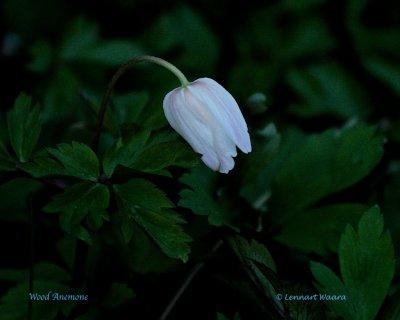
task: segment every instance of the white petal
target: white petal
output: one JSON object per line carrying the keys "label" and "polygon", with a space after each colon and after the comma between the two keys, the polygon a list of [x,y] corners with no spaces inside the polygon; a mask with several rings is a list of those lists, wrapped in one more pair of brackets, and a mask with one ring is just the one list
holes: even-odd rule
{"label": "white petal", "polygon": [[220,172],[227,172],[233,168],[234,164],[232,157],[237,156],[236,148],[235,144],[221,125],[221,123],[215,119],[214,115],[210,112],[209,108],[205,104],[205,102],[200,100],[197,95],[193,95],[193,90],[189,90],[185,92],[186,101],[186,105],[191,107],[188,109],[193,113],[193,117],[197,117],[199,120],[201,122],[211,130],[212,138],[212,147],[217,155],[220,163]]}
{"label": "white petal", "polygon": [[193,82],[192,88],[196,91],[198,91],[197,95],[204,100],[205,104],[210,107],[213,114],[219,121],[224,128],[235,143],[243,152],[247,153],[251,151],[251,144],[247,126],[239,107],[235,100],[228,91],[215,81],[209,78],[202,78]]}
{"label": "white petal", "polygon": [[222,157],[221,160],[221,164],[219,170],[219,172],[223,173],[227,173],[231,170],[233,169],[235,163],[232,157],[228,156],[229,157]]}
{"label": "white petal", "polygon": [[212,133],[210,129],[201,117],[193,109],[193,105],[187,102],[183,89],[179,88],[167,94],[163,101],[164,112],[169,123],[191,146],[195,151],[203,155],[202,159],[205,164],[216,172],[220,166],[219,158],[214,150]]}
{"label": "white petal", "polygon": [[218,171],[220,167],[220,163],[218,158],[214,152],[208,152],[203,155],[201,159],[208,167],[215,171]]}
{"label": "white petal", "polygon": [[191,146],[194,150],[202,155],[202,159],[205,164],[213,170],[223,173],[228,173],[235,165],[233,157],[237,156],[236,145],[245,153],[252,151],[246,123],[236,102],[232,96],[221,86],[212,79],[204,78],[197,80],[190,84],[185,88],[177,88],[166,95],[163,104],[165,116],[170,124]]}

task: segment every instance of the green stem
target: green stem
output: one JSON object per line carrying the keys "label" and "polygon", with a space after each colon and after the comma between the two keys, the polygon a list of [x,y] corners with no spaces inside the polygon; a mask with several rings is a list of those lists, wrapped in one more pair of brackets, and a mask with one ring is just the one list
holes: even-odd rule
{"label": "green stem", "polygon": [[102,99],[99,111],[95,134],[93,140],[93,148],[97,151],[100,136],[103,125],[104,119],[108,104],[115,86],[120,77],[133,66],[140,62],[148,62],[156,64],[162,66],[170,71],[180,80],[182,87],[186,87],[189,83],[186,77],[180,70],[170,63],[160,58],[152,56],[143,55],[135,57],[128,61],[119,68],[114,75],[109,83],[106,91]]}

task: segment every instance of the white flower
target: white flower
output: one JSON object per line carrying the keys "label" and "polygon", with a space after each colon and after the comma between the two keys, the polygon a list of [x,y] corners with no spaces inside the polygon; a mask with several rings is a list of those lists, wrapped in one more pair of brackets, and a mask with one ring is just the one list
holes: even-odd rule
{"label": "white flower", "polygon": [[203,162],[214,171],[218,171],[222,173],[228,173],[234,166],[234,161],[233,157],[237,156],[236,146],[245,153],[251,152],[251,144],[247,126],[242,114],[237,103],[230,93],[214,80],[207,78],[201,78],[185,86],[174,89],[165,96],[163,104],[164,112],[167,119],[170,124],[191,146],[196,152],[201,154]]}

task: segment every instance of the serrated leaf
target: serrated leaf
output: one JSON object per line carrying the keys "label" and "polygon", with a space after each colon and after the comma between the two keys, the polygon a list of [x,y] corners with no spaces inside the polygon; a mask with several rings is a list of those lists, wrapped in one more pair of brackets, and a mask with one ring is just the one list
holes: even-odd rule
{"label": "serrated leaf", "polygon": [[158,189],[155,185],[148,181],[144,179],[131,179],[130,181],[124,184],[120,185],[114,185],[114,189],[122,200],[126,202],[131,206],[135,208],[141,208],[141,209],[159,212],[165,208],[172,208],[174,207],[173,203],[169,200],[163,192]]}
{"label": "serrated leaf", "polygon": [[64,167],[64,171],[66,175],[68,175],[86,180],[96,181],[99,175],[99,162],[97,157],[95,153],[89,147],[82,143],[76,142],[72,142],[71,144],[63,143],[58,145],[57,148],[49,148],[48,152],[56,158]]}
{"label": "serrated leaf", "polygon": [[50,203],[43,208],[44,211],[51,213],[58,212],[62,213],[60,217],[60,226],[66,231],[85,241],[90,242],[91,238],[87,230],[82,226],[80,224],[83,219],[87,217],[93,216],[93,219],[100,220],[100,223],[107,216],[106,212],[109,202],[109,192],[107,187],[101,184],[88,182],[82,182],[66,189],[63,193],[56,195]]}
{"label": "serrated leaf", "polygon": [[341,295],[346,295],[346,301],[327,302],[328,305],[337,315],[350,320],[370,320],[374,319],[380,308],[387,293],[394,274],[395,263],[393,246],[389,234],[383,231],[383,218],[377,205],[366,212],[360,220],[357,231],[350,226],[347,227],[341,238],[339,248],[339,257],[342,280],[337,277],[332,270],[321,264],[315,263],[311,263],[311,270],[317,282],[317,287],[321,293]]}
{"label": "serrated leaf", "polygon": [[118,165],[129,167],[135,159],[137,155],[142,149],[146,142],[149,138],[150,134],[150,130],[143,130],[136,134],[127,141],[124,142],[122,139],[117,140],[106,152],[103,161],[103,167],[105,174],[110,178]]}
{"label": "serrated leaf", "polygon": [[194,214],[208,216],[209,224],[217,226],[225,225],[236,228],[232,226],[232,222],[235,212],[230,207],[230,202],[226,199],[221,199],[215,200],[214,195],[216,192],[216,184],[218,177],[219,176],[204,166],[192,169],[190,173],[184,174],[179,180],[190,188],[182,190],[179,194],[180,195],[179,206],[192,210]]}
{"label": "serrated leaf", "polygon": [[41,127],[40,112],[39,107],[31,107],[32,103],[30,97],[24,94],[20,94],[16,100],[13,108],[8,112],[7,117],[8,128],[11,145],[13,148],[20,162],[26,162],[29,158],[35,147],[39,138]]}
{"label": "serrated leaf", "polygon": [[60,175],[66,175],[66,171],[63,165],[59,162],[51,157],[47,150],[43,150],[35,155],[30,161],[20,164],[19,167],[21,169],[33,176],[33,177],[38,178],[49,176]]}
{"label": "serrated leaf", "polygon": [[255,261],[266,266],[275,272],[276,272],[276,267],[272,257],[270,253],[266,247],[253,239],[250,241],[248,241],[244,238],[240,236],[235,236],[230,239],[230,243],[231,243],[236,253],[241,260],[246,263],[253,262]]}
{"label": "serrated leaf", "polygon": [[136,223],[132,217],[126,217],[130,220],[129,230],[134,236],[131,237],[127,243],[123,238],[123,244],[118,247],[121,251],[121,256],[123,256],[126,261],[127,266],[132,270],[140,274],[157,273],[165,272],[178,264],[178,260],[171,258],[165,254],[147,232]]}
{"label": "serrated leaf", "polygon": [[160,213],[148,211],[139,211],[133,214],[135,221],[144,228],[164,252],[167,256],[174,258],[178,258],[185,262],[187,261],[190,250],[188,243],[192,241],[191,237],[185,233],[180,225],[185,222],[179,215],[169,210],[165,210]]}
{"label": "serrated leaf", "polygon": [[[248,241],[242,237],[238,236],[229,238],[229,242],[239,259],[245,267],[249,276],[255,284],[261,286],[265,293],[265,295],[274,299],[276,295],[276,291],[275,290],[277,285],[275,280],[276,266],[274,261],[268,249],[263,245],[254,240]],[[282,308],[281,302],[276,301],[277,304]],[[269,270],[268,274],[264,274],[264,270]],[[260,266],[264,267],[261,270]]]}
{"label": "serrated leaf", "polygon": [[191,239],[183,230],[180,224],[185,222],[178,214],[166,209],[174,207],[172,203],[155,185],[144,179],[133,179],[123,185],[114,185],[114,189],[119,198],[119,207],[122,213],[130,217],[145,230],[168,256],[174,258],[180,258],[183,262],[187,261],[190,250],[188,243]]}
{"label": "serrated leaf", "polygon": [[158,172],[165,168],[170,166],[191,167],[195,166],[198,162],[194,152],[186,145],[179,141],[170,141],[155,144],[143,149],[143,151],[139,154],[137,158],[129,167],[142,171],[152,173]]}

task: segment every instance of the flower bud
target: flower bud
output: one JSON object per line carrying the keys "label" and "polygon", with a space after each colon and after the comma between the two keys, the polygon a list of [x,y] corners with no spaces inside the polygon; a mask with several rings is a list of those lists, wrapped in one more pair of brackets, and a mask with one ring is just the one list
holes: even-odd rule
{"label": "flower bud", "polygon": [[165,96],[163,104],[164,112],[167,119],[170,124],[190,145],[196,152],[202,155],[202,161],[213,170],[223,173],[228,173],[234,166],[234,161],[233,157],[237,156],[236,145],[242,152],[247,153],[251,152],[251,144],[247,126],[242,114],[237,103],[230,93],[214,80],[207,78],[201,78],[185,86],[174,89]]}

